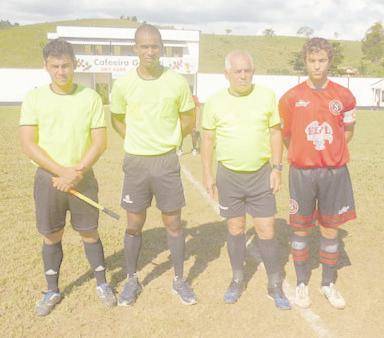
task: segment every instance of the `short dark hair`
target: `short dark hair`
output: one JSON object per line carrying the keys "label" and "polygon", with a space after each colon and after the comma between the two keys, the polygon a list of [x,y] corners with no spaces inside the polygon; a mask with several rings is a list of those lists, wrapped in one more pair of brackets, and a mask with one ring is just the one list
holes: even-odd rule
{"label": "short dark hair", "polygon": [[135,43],[137,43],[138,37],[142,32],[146,32],[157,35],[160,39],[161,43],[162,41],[162,39],[161,34],[158,28],[153,25],[144,23],[146,24],[142,24],[136,29],[135,36]]}
{"label": "short dark hair", "polygon": [[331,62],[333,58],[333,47],[331,43],[327,40],[323,38],[315,37],[307,41],[304,45],[302,51],[302,53],[304,61],[306,60],[308,54],[315,52],[319,52],[321,50],[325,50],[327,53],[329,61]]}
{"label": "short dark hair", "polygon": [[65,55],[69,56],[73,59],[75,59],[75,57],[72,45],[68,42],[63,39],[59,38],[52,40],[49,42],[47,44],[43,49],[43,54],[44,60],[47,60],[49,56],[58,57]]}

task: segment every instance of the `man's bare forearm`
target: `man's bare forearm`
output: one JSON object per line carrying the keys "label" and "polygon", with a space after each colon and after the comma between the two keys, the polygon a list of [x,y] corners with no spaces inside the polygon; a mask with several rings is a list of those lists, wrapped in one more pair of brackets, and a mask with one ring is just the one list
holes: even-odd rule
{"label": "man's bare forearm", "polygon": [[125,119],[125,115],[123,114],[117,114],[111,113],[111,121],[113,129],[124,139],[125,139],[126,129]]}

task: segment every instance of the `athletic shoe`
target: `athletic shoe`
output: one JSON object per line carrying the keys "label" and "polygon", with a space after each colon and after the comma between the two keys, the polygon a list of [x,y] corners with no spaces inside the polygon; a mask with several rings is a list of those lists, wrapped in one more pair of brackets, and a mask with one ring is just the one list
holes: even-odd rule
{"label": "athletic shoe", "polygon": [[322,286],[320,290],[321,294],[325,296],[328,300],[331,305],[337,309],[344,309],[346,305],[346,302],[342,296],[336,288],[335,284],[330,282],[329,286]]}
{"label": "athletic shoe", "polygon": [[192,149],[192,155],[195,156],[199,153],[198,152],[197,149]]}
{"label": "athletic shoe", "polygon": [[137,276],[135,274],[133,277],[129,277],[125,285],[123,290],[120,295],[118,301],[118,305],[121,306],[126,306],[134,304],[138,296],[142,290],[142,287],[138,280]]}
{"label": "athletic shoe", "polygon": [[244,290],[244,281],[242,280],[235,280],[233,279],[230,284],[224,295],[224,302],[228,304],[232,304],[236,303],[239,299],[241,295]]}
{"label": "athletic shoe", "polygon": [[303,283],[301,283],[296,287],[295,298],[295,304],[300,307],[303,308],[307,308],[310,306],[311,302],[309,297],[309,293],[308,286]]}
{"label": "athletic shoe", "polygon": [[44,292],[43,291],[44,295],[40,301],[36,304],[36,314],[39,316],[45,316],[49,314],[52,311],[56,304],[57,304],[62,300],[62,296],[60,292],[46,291],[48,292]]}
{"label": "athletic shoe", "polygon": [[290,310],[291,308],[290,304],[282,289],[283,288],[279,285],[267,289],[269,297],[273,299],[277,308],[281,310]]}
{"label": "athletic shoe", "polygon": [[183,304],[190,305],[196,304],[197,302],[195,294],[193,290],[187,283],[184,279],[179,278],[175,278],[173,281],[172,290],[176,295],[178,295]]}
{"label": "athletic shoe", "polygon": [[179,156],[179,157],[183,155],[183,151],[180,149],[179,148],[176,152],[177,156]]}
{"label": "athletic shoe", "polygon": [[111,307],[116,305],[116,298],[111,287],[106,283],[105,283],[98,285],[96,288],[96,293],[104,305]]}

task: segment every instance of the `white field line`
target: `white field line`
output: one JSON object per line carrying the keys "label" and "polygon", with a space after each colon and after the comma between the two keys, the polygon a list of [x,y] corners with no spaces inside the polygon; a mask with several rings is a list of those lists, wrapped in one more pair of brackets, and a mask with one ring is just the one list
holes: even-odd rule
{"label": "white field line", "polygon": [[[335,337],[328,329],[323,321],[320,316],[315,313],[310,309],[303,309],[296,306],[292,308],[297,310],[301,316],[308,324],[318,337],[325,338]],[[189,171],[185,166],[181,165],[181,170],[184,175],[191,183],[213,209],[218,216],[219,213],[218,203],[212,199],[209,195],[205,190],[201,183],[195,179],[195,178]],[[294,302],[295,292],[295,288],[293,287],[285,280],[283,285],[284,291],[292,305]],[[247,247],[252,239],[252,235],[247,242]]]}

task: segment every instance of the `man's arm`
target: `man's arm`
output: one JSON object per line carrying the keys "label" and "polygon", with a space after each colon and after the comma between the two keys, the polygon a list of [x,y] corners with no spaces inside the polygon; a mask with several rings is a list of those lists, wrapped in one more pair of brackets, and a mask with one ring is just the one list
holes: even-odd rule
{"label": "man's arm", "polygon": [[[107,144],[106,128],[96,128],[91,130],[91,134],[92,142],[90,147],[79,164],[75,166],[76,171],[80,172],[83,174],[87,172],[95,164],[102,154],[106,150]],[[53,186],[60,190],[60,186],[62,185],[62,177],[52,177]]]}
{"label": "man's arm", "polygon": [[201,120],[201,104],[197,105],[196,105],[194,112],[195,118],[195,128],[198,129],[201,123],[200,118]]}
{"label": "man's arm", "polygon": [[348,143],[350,142],[353,136],[354,132],[354,124],[349,124],[351,125],[345,125],[344,129],[344,133],[347,144]]}
{"label": "man's arm", "polygon": [[56,176],[60,178],[60,185],[55,188],[62,191],[67,191],[75,186],[82,178],[82,172],[76,169],[76,167],[64,167],[59,164],[50,157],[42,148],[38,146],[37,141],[37,126],[20,126],[20,138],[22,150],[30,159],[42,168],[46,170]]}
{"label": "man's arm", "polygon": [[290,138],[287,137],[286,139],[284,136],[283,141],[283,143],[287,150],[288,149],[289,149]]}
{"label": "man's arm", "polygon": [[125,118],[125,114],[116,114],[111,112],[111,122],[114,130],[124,139],[125,139],[126,129]]}
{"label": "man's arm", "polygon": [[[282,148],[283,150],[282,141],[282,135],[280,125],[275,125],[270,128],[270,138],[272,158],[271,159],[273,165],[280,165],[282,162]],[[274,194],[280,190],[281,182],[281,171],[277,169],[272,169],[270,180],[270,186]]]}
{"label": "man's arm", "polygon": [[291,113],[290,112],[290,104],[285,94],[279,101],[278,108],[280,116],[281,121],[282,135],[282,139],[284,146],[288,149],[289,149],[290,137],[290,127],[291,123],[290,118]]}
{"label": "man's arm", "polygon": [[203,129],[202,136],[201,156],[202,160],[203,168],[203,184],[206,190],[212,199],[214,197],[215,183],[214,179],[212,175],[212,163],[214,147],[215,139],[215,131],[211,130]]}
{"label": "man's arm", "polygon": [[100,157],[105,151],[107,146],[107,135],[106,128],[95,128],[91,130],[92,142],[90,147],[77,167],[77,170],[81,170],[83,173],[87,171],[92,168],[92,167],[97,161]]}
{"label": "man's arm", "polygon": [[195,117],[194,109],[192,109],[185,112],[181,112],[179,113],[181,126],[182,136],[183,138],[192,132],[193,128],[195,125],[195,121],[196,115]]}

